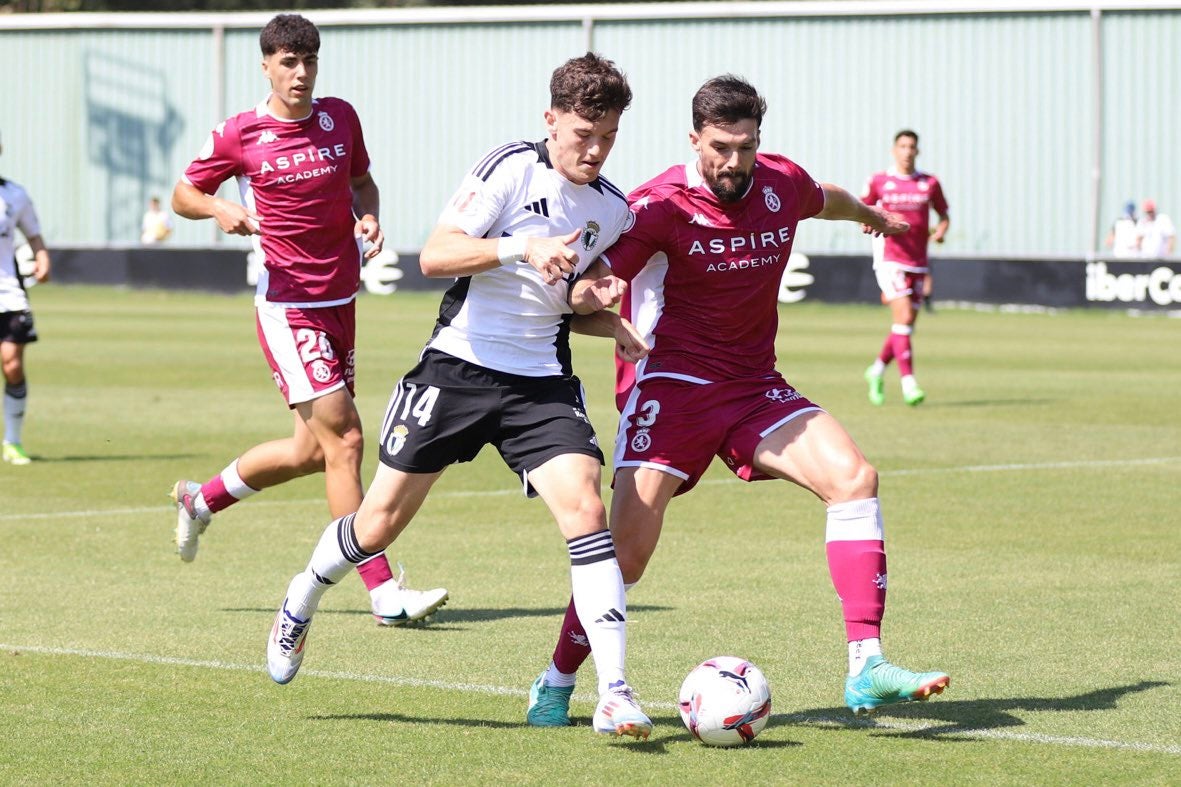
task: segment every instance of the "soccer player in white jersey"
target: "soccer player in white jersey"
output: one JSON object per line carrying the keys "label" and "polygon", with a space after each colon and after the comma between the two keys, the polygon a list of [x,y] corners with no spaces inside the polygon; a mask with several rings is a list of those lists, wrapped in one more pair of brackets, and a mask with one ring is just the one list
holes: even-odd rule
{"label": "soccer player in white jersey", "polygon": [[[948,205],[939,180],[929,173],[917,170],[918,134],[905,128],[895,135],[892,152],[895,162],[894,168],[869,176],[861,197],[866,204],[879,206],[904,217],[910,226],[906,232],[897,235],[876,237],[873,242],[874,269],[884,302],[889,306],[892,318],[891,329],[877,358],[865,372],[869,401],[876,406],[885,403],[883,371],[893,359],[898,363],[903,400],[907,405],[916,406],[924,401],[926,394],[917,383],[913,370],[912,336],[920,307],[931,294],[931,279],[928,255],[928,240],[943,244],[949,225]],[[933,209],[939,220],[933,229],[929,229],[929,216]]]}
{"label": "soccer player in white jersey", "polygon": [[0,176],[0,359],[5,383],[3,401],[4,436],[1,454],[4,462],[15,465],[27,465],[32,461],[23,446],[22,434],[28,391],[23,359],[25,345],[37,341],[35,325],[24,283],[16,259],[15,231],[19,229],[34,253],[33,277],[38,283],[48,281],[51,267],[50,256],[41,234],[40,224],[32,202],[23,187]]}
{"label": "soccer player in white jersey", "polygon": [[[172,489],[177,512],[176,539],[180,559],[191,562],[213,514],[261,490],[314,472],[324,472],[329,512],[336,517],[355,511],[361,502],[362,425],[354,403],[355,299],[359,289],[363,240],[372,244],[368,257],[379,254],[384,240],[378,219],[379,190],[370,173],[370,163],[356,111],[339,98],[312,98],[318,70],[319,31],[300,15],[284,14],[274,17],[261,31],[262,69],[273,90],[257,107],[220,123],[173,191],[172,210],[190,219],[213,218],[224,232],[252,237],[256,254],[263,256],[265,268],[255,295],[257,334],[274,379],[294,416],[293,436],[252,447],[203,484],[181,480]],[[403,586],[401,573],[395,580],[385,554],[376,554],[357,568],[369,592],[373,614],[380,625],[400,625],[427,617],[447,600],[447,590],[414,591]],[[236,177],[242,205],[214,197],[222,181]]]}
{"label": "soccer player in white jersey", "polygon": [[[908,228],[898,215],[863,203],[841,187],[817,181],[787,157],[757,152],[765,102],[748,82],[730,75],[708,80],[693,97],[690,141],[696,153],[688,164],[674,166],[629,194],[635,223],[602,257],[615,275],[631,283],[621,308],[647,337],[652,351],[629,373],[620,373],[617,397],[622,409],[616,448],[611,527],[624,580],[629,586],[639,581],[655,550],[672,497],[691,491],[716,455],[743,481],[783,479],[809,490],[827,506],[826,549],[829,572],[842,606],[850,659],[844,699],[855,713],[869,712],[881,705],[925,698],[949,685],[946,673],[915,673],[890,664],[882,656],[880,637],[887,577],[877,474],[837,420],[802,395],[776,370],[777,294],[799,222],[810,217],[860,222],[868,233],[896,234]],[[543,677],[541,700],[531,705],[526,720],[537,726],[563,725],[575,674],[587,651],[580,643],[582,618],[568,609],[551,663]],[[610,305],[583,299],[582,282],[571,293],[575,310]]]}
{"label": "soccer player in white jersey", "polygon": [[[268,667],[273,680],[283,684],[294,678],[304,656],[308,629],[322,594],[357,563],[389,545],[407,526],[447,466],[472,460],[484,445],[493,444],[529,496],[540,496],[549,508],[568,547],[574,604],[584,622],[598,673],[600,699],[592,721],[595,732],[646,738],[653,724],[637,705],[624,673],[626,607],[622,579],[599,490],[603,456],[586,413],[582,385],[572,372],[568,336],[573,315],[568,302],[569,285],[622,233],[631,216],[624,195],[600,174],[632,95],[625,78],[611,62],[589,52],[558,67],[550,78],[551,106],[544,114],[548,135],[542,142],[515,142],[493,149],[470,171],[443,212],[421,254],[422,271],[430,277],[456,277],[441,303],[437,324],[417,364],[395,386],[381,429],[380,465],[357,513],[329,523],[305,571],[295,576],[276,616],[268,645]],[[611,314],[612,334],[635,358],[645,348],[626,322]]]}

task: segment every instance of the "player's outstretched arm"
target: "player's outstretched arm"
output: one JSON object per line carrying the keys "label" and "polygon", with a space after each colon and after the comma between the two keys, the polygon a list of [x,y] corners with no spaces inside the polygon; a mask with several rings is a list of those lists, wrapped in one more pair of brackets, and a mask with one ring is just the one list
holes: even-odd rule
{"label": "player's outstretched arm", "polygon": [[825,206],[815,217],[830,220],[849,220],[862,224],[864,233],[880,235],[895,235],[906,231],[910,226],[900,215],[875,206],[866,205],[859,199],[841,187],[830,183],[822,183],[821,187],[825,196]]}
{"label": "player's outstretched arm", "polygon": [[228,234],[242,235],[246,236],[258,234],[259,217],[238,204],[205,194],[194,186],[182,180],[177,183],[173,192],[171,205],[174,212],[186,218],[197,220],[213,217],[221,229]]}
{"label": "player's outstretched arm", "polygon": [[582,234],[580,228],[560,237],[535,237],[513,236],[496,239],[474,238],[455,225],[438,224],[428,239],[420,255],[420,267],[426,277],[454,277],[472,275],[507,264],[527,263],[540,273],[546,284],[555,284],[574,271],[578,261],[578,254],[568,247]]}
{"label": "player's outstretched arm", "polygon": [[617,355],[623,360],[633,363],[637,362],[646,356],[651,349],[644,338],[631,322],[614,312],[607,310],[603,310],[588,314],[576,314],[572,319],[570,326],[573,332],[593,336],[611,337],[615,339]]}
{"label": "player's outstretched arm", "polygon": [[611,269],[600,260],[596,260],[571,287],[569,298],[570,306],[576,314],[589,314],[615,306],[621,300],[627,289],[627,282],[611,274]]}

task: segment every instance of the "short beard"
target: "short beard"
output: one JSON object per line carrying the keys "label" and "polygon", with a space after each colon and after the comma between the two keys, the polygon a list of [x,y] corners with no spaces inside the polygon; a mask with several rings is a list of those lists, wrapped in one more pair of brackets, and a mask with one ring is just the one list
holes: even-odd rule
{"label": "short beard", "polygon": [[746,173],[737,173],[727,182],[720,180],[707,180],[710,189],[722,203],[734,203],[741,199],[747,191],[752,177]]}

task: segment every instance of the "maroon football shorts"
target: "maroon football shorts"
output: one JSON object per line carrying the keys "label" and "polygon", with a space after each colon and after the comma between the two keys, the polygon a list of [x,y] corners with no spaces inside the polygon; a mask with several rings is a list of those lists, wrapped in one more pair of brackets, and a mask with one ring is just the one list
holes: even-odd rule
{"label": "maroon football shorts", "polygon": [[354,395],[355,367],[355,300],[343,305],[320,308],[288,308],[271,304],[260,305],[256,310],[256,324],[259,342],[273,373],[273,377],[289,407],[314,399],[343,387]]}
{"label": "maroon football shorts", "polygon": [[668,378],[647,378],[633,388],[622,413],[615,451],[614,467],[648,467],[658,469],[684,479],[677,495],[689,491],[704,473],[715,455],[722,459],[732,472],[746,482],[770,478],[754,468],[754,453],[760,442],[779,427],[801,415],[823,410],[787,384],[779,372],[762,378],[749,378],[701,385]]}

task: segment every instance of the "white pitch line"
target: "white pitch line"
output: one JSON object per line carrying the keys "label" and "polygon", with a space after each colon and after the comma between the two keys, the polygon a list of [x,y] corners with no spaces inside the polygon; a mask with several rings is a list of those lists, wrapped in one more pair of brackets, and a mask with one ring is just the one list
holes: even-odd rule
{"label": "white pitch line", "polygon": [[[1031,733],[1023,733],[987,728],[941,730],[942,735],[1075,747],[1114,749],[1181,755],[1181,745],[1171,745]],[[198,660],[134,653],[0,643],[0,651],[22,651],[53,656],[68,656],[251,673],[264,673],[262,666],[238,664],[213,660]],[[456,683],[444,681],[342,671],[302,669],[299,674],[305,677],[355,681],[402,686],[424,687],[501,696],[524,697],[528,692],[522,689],[482,684]],[[790,724],[885,729],[913,732],[942,728],[947,724],[938,722],[927,724],[914,722],[817,717],[804,714],[776,714],[771,717]],[[678,709],[674,702],[645,702],[646,706],[667,711]],[[575,699],[590,701],[594,699],[592,695],[576,694]]]}
{"label": "white pitch line", "polygon": [[[1181,456],[1120,460],[1088,460],[1033,463],[1022,463],[903,469],[878,471],[880,476],[913,476],[935,474],[1050,470],[1063,469],[1086,469],[1112,467],[1158,465],[1181,462]],[[141,506],[112,509],[98,509],[20,514],[0,514],[0,521],[19,521],[64,518],[78,518],[130,514],[159,513],[166,510],[171,510],[172,506]],[[468,491],[460,490],[435,492],[433,498],[463,498],[520,495],[520,489],[508,489]],[[250,504],[253,508],[262,505],[275,506],[302,505],[323,502],[323,498],[286,500],[254,500]],[[742,482],[732,478],[702,480],[701,485],[737,484]]]}

